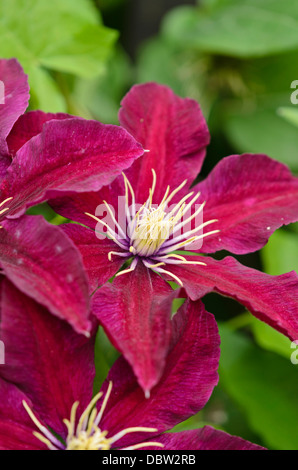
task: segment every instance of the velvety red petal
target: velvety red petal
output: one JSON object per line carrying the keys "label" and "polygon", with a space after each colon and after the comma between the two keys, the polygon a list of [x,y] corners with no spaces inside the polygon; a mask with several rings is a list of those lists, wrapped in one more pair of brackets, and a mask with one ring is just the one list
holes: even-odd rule
{"label": "velvety red petal", "polygon": [[155,169],[157,176],[157,183],[153,200],[156,204],[160,202],[168,185],[173,190],[187,178],[189,184],[179,193],[182,198],[200,170],[205,156],[206,147],[209,142],[209,133],[206,123],[199,106],[195,101],[187,98],[183,99],[175,95],[170,88],[156,83],[148,83],[134,86],[122,101],[122,107],[119,113],[120,124],[127,129],[145,149],[150,150],[129,169],[126,173],[136,193],[136,199],[138,203],[143,204],[149,196],[149,188],[152,184],[152,175],[151,168]]}
{"label": "velvety red petal", "polygon": [[[220,340],[214,316],[206,312],[202,303],[186,301],[174,317],[171,349],[168,355],[164,372],[159,382],[151,391],[150,398],[145,398],[143,390],[138,386],[136,379],[129,366],[123,358],[118,359],[112,368],[102,390],[106,391],[109,381],[113,381],[113,389],[104,414],[102,424],[102,429],[108,429],[111,435],[127,427],[134,426],[149,426],[157,429],[159,433],[169,429],[193,415],[204,407],[218,381],[217,371],[220,351],[219,346]],[[131,434],[121,441],[121,446],[126,446],[149,439],[155,440],[154,436],[149,437],[145,435],[137,436]]]}
{"label": "velvety red petal", "polygon": [[[15,59],[0,59],[0,98],[1,102],[0,107],[0,155],[9,155],[6,139],[14,124],[21,114],[23,114],[27,108],[29,100],[29,91],[28,78],[18,61]],[[4,103],[2,102],[3,96],[4,92]]]}
{"label": "velvety red petal", "polygon": [[207,201],[204,211],[204,221],[218,218],[218,222],[209,226],[207,231],[219,228],[220,232],[203,240],[202,252],[209,253],[224,249],[234,253],[241,254],[255,251],[263,247],[272,233],[281,226],[298,220],[298,178],[294,177],[286,166],[264,155],[245,154],[240,156],[234,155],[221,160],[205,181],[194,187],[202,193],[201,200]]}
{"label": "velvety red petal", "polygon": [[[219,430],[217,430],[209,426],[205,426],[204,428],[175,433],[168,433],[155,440],[163,444],[164,446],[163,450],[267,450],[262,447],[245,440],[239,437],[234,436]],[[153,446],[149,448],[154,450]],[[158,447],[154,448],[158,451]]]}
{"label": "velvety red petal", "polygon": [[[7,382],[0,377],[0,450],[45,450],[47,447],[32,434],[37,429],[22,404],[23,399],[27,402],[29,406],[32,406],[30,399],[13,384]],[[0,366],[0,375],[4,367],[5,366]]]}
{"label": "velvety red petal", "polygon": [[[202,258],[207,266],[184,265],[178,266],[172,266],[168,269],[181,279],[188,296],[193,299],[197,299],[213,291],[223,295],[231,297],[241,303],[258,318],[294,340],[298,338],[298,275],[294,271],[280,276],[272,276],[243,265],[230,256],[220,261],[207,257]],[[186,257],[190,260],[197,261],[197,257]]]}
{"label": "velvety red petal", "polygon": [[42,130],[44,123],[53,119],[59,120],[63,119],[72,118],[74,117],[63,113],[46,113],[37,109],[36,111],[30,111],[20,116],[14,125],[10,133],[7,138],[7,142],[9,150],[10,155],[15,156],[16,152],[29,140],[33,137],[39,134]]}
{"label": "velvety red petal", "polygon": [[117,220],[118,220],[117,214],[125,214],[125,209],[124,205],[125,197],[125,189],[122,175],[120,175],[109,185],[104,186],[101,190],[96,192],[78,193],[69,194],[63,197],[56,197],[48,202],[53,209],[53,210],[64,217],[83,224],[93,229],[96,227],[97,223],[94,219],[86,215],[85,212],[95,215],[104,215],[108,212],[104,204],[105,200],[113,210]]}
{"label": "velvety red petal", "polygon": [[42,216],[24,216],[17,220],[7,220],[2,223],[3,227],[0,231],[0,264],[5,274],[20,290],[48,308],[53,314],[67,321],[79,332],[86,332],[91,328],[88,320],[89,312],[89,292],[88,283],[80,253],[73,243],[58,226],[52,225],[45,221]]}
{"label": "velvety red petal", "polygon": [[11,164],[11,157],[8,155],[4,155],[0,156],[0,181],[5,177],[7,170]]}
{"label": "velvety red petal", "polygon": [[96,237],[95,232],[89,229],[76,224],[69,224],[62,224],[60,227],[75,244],[82,255],[84,266],[89,278],[89,283],[91,292],[103,284],[109,279],[115,275],[125,261],[123,258],[113,255],[110,262],[108,258],[108,253],[112,251],[117,251],[117,247],[113,241],[107,238],[100,240]]}
{"label": "velvety red petal", "polygon": [[56,197],[50,200],[49,204],[53,209],[56,212],[62,216],[71,220],[71,221],[75,221],[85,225],[90,228],[95,229],[97,222],[92,218],[86,215],[85,216],[85,212],[95,215],[97,207],[103,204],[103,200],[100,196],[101,191],[97,192],[92,192],[75,194],[75,193],[66,196],[60,197]]}
{"label": "velvety red petal", "polygon": [[123,129],[117,126],[102,124],[96,121],[89,121],[78,118],[71,118],[63,120],[52,120],[45,123],[42,132],[31,139],[19,149],[13,161],[1,186],[1,198],[14,197],[9,205],[10,209],[5,215],[18,216],[25,211],[25,208],[54,196],[61,195],[61,192],[78,191],[76,192],[96,191],[108,184],[123,170],[129,167],[135,159],[142,155],[143,151],[140,145]]}
{"label": "velvety red petal", "polygon": [[66,323],[54,317],[43,307],[16,289],[7,279],[2,285],[1,325],[0,336],[5,345],[5,365],[0,367],[0,374],[2,378],[17,385],[29,398],[33,405],[33,409],[45,423],[61,435],[65,436],[66,428],[63,422],[64,417],[69,419],[72,405],[76,400],[80,401],[80,411],[82,412],[92,398],[93,381],[95,373],[94,368],[94,343],[92,339],[87,340],[84,336],[78,334]]}
{"label": "velvety red petal", "polygon": [[105,329],[118,349],[122,352],[124,356],[131,365],[141,387],[148,392],[159,380],[164,368],[169,346],[171,331],[170,323],[172,303],[175,293],[159,276],[146,268],[141,262],[132,273],[125,274],[114,280],[113,284],[104,286],[94,294],[92,308],[93,312]]}

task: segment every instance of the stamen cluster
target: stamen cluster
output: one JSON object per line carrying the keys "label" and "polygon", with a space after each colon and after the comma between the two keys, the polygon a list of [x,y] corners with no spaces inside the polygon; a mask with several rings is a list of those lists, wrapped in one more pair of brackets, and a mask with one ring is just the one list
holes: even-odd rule
{"label": "stamen cluster", "polygon": [[182,286],[182,281],[172,273],[162,268],[167,264],[196,264],[205,266],[205,262],[189,261],[183,256],[174,252],[182,249],[207,236],[219,232],[219,230],[214,230],[206,233],[202,233],[203,228],[217,221],[216,219],[210,220],[186,231],[185,230],[203,210],[206,202],[202,203],[191,215],[191,210],[201,193],[193,195],[193,191],[184,196],[172,209],[168,210],[169,203],[174,197],[186,184],[187,179],[171,193],[169,185],[160,203],[156,208],[153,204],[153,197],[156,185],[156,173],[152,168],[153,180],[147,201],[137,210],[134,191],[127,177],[123,174],[125,186],[125,205],[126,227],[122,227],[117,221],[113,211],[105,200],[104,203],[117,229],[117,234],[107,223],[90,213],[85,213],[107,229],[106,235],[114,241],[122,251],[111,251],[108,255],[109,261],[114,256],[119,256],[128,259],[133,257],[130,267],[119,272],[116,276],[122,275],[134,270],[139,260],[147,267],[159,273],[166,273]]}
{"label": "stamen cluster", "polygon": [[[95,395],[80,417],[76,426],[76,414],[79,404],[78,400],[72,405],[70,419],[64,419],[63,421],[67,428],[68,434],[65,443],[57,439],[46,427],[41,424],[25,401],[23,401],[23,405],[33,422],[41,432],[32,433],[51,450],[110,450],[114,443],[118,441],[126,435],[131,433],[144,432],[157,432],[157,428],[141,427],[132,427],[124,429],[113,436],[108,438],[108,431],[100,429],[99,425],[109,399],[112,389],[112,382],[110,382],[99,412],[95,407],[96,404],[103,395],[102,391]],[[157,442],[142,442],[122,449],[124,450],[135,450],[144,447],[152,446],[163,447],[163,445]]]}

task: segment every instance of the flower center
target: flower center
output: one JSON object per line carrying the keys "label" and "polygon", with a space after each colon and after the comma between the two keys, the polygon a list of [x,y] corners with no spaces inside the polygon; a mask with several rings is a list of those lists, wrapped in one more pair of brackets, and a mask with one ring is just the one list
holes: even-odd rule
{"label": "flower center", "polygon": [[138,214],[135,228],[130,236],[130,244],[131,242],[130,252],[137,256],[149,257],[156,253],[162,245],[168,238],[174,226],[173,218],[167,218],[167,214],[162,206],[160,206],[156,209],[143,207]]}
{"label": "flower center", "polygon": [[[100,429],[99,424],[101,420],[112,390],[112,382],[110,382],[105,396],[99,412],[96,410],[95,406],[99,399],[103,396],[102,392],[98,393],[91,401],[80,417],[76,426],[76,414],[79,404],[78,400],[74,403],[71,409],[70,419],[63,420],[68,432],[65,443],[55,437],[53,433],[47,428],[41,424],[25,401],[22,402],[28,414],[40,432],[33,432],[34,436],[42,442],[51,450],[110,450],[115,442],[119,440],[126,435],[130,433],[141,432],[157,432],[157,428],[139,427],[132,427],[124,429],[113,436],[108,438],[108,431]],[[163,447],[162,443],[154,442],[142,442],[122,449],[124,450],[132,450],[150,446],[159,447]]]}
{"label": "flower center", "polygon": [[174,197],[186,184],[187,179],[171,193],[169,185],[158,207],[152,204],[156,183],[156,173],[152,168],[153,179],[152,186],[149,190],[148,200],[137,210],[134,191],[127,177],[123,174],[125,186],[125,205],[126,227],[122,227],[116,219],[113,211],[106,201],[103,201],[114,225],[114,229],[104,221],[89,213],[85,213],[107,229],[106,235],[114,241],[122,251],[111,251],[108,255],[110,262],[112,256],[119,256],[125,258],[134,257],[129,268],[119,272],[116,276],[122,275],[135,269],[139,258],[145,266],[159,273],[166,273],[182,286],[182,282],[177,276],[161,267],[167,264],[196,264],[205,266],[205,263],[198,261],[189,261],[183,256],[175,252],[202,240],[206,237],[219,232],[217,229],[203,234],[204,227],[218,221],[215,219],[196,225],[197,218],[202,219],[203,208],[207,202],[194,206],[200,196],[200,192],[194,195],[193,191],[184,196],[180,201],[169,208],[169,204]]}

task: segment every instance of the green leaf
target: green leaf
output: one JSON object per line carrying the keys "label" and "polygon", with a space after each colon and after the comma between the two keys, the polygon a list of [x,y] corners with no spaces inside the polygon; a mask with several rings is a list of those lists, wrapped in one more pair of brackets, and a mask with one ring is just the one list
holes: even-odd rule
{"label": "green leaf", "polygon": [[174,92],[180,96],[192,98],[199,102],[206,117],[207,113],[208,114],[213,96],[209,91],[207,87],[206,70],[206,58],[193,51],[184,49],[171,43],[166,41],[161,37],[157,37],[146,42],[141,48],[138,55],[137,70],[137,82],[142,83],[152,81],[167,85],[172,88]]}
{"label": "green leaf", "polygon": [[267,244],[262,250],[262,258],[265,270],[268,274],[277,275],[285,273],[294,270],[298,273],[298,235],[294,233],[280,229],[271,236]]}
{"label": "green leaf", "polygon": [[280,107],[277,112],[278,112],[278,115],[282,117],[287,121],[294,125],[294,126],[298,127],[298,109],[287,107]]}
{"label": "green leaf", "polygon": [[233,333],[223,326],[220,331],[222,341],[220,365],[220,383],[228,393],[245,412],[252,429],[263,438],[266,445],[270,448],[296,450],[298,449],[297,433],[298,429],[294,418],[298,413],[298,403],[297,399],[298,389],[298,371],[297,366],[280,356],[258,348],[246,337],[238,333]]}
{"label": "green leaf", "polygon": [[53,0],[49,1],[45,0],[0,0],[0,56],[5,58],[16,57],[29,75],[29,82],[37,102],[43,109],[57,111],[63,110],[63,99],[59,98],[51,77],[47,73],[45,68],[67,73],[71,73],[84,78],[91,78],[99,75],[103,72],[105,62],[117,37],[117,33],[103,26],[97,11],[91,0]]}
{"label": "green leaf", "polygon": [[27,71],[30,78],[30,92],[31,96],[30,101],[30,107],[44,110],[46,112],[50,112],[52,109],[56,112],[67,112],[67,107],[66,102],[58,87],[56,83],[49,73],[45,70],[41,68],[37,67],[30,67]]}
{"label": "green leaf", "polygon": [[[286,231],[282,229],[279,229],[271,236],[267,244],[261,252],[264,268],[267,273],[273,275],[279,275],[294,270],[298,271],[298,235],[293,232]],[[291,341],[286,337],[266,324],[254,318],[251,325],[254,336],[258,344],[263,348],[267,350],[273,351],[289,359],[291,352]]]}
{"label": "green leaf", "polygon": [[243,58],[264,56],[298,48],[298,4],[290,0],[250,0],[233,0],[235,1],[211,2],[211,8],[179,7],[168,14],[163,26],[163,31],[167,38],[204,52],[222,54]]}
{"label": "green leaf", "polygon": [[288,360],[289,360],[292,352],[291,347],[291,340],[271,327],[265,323],[255,318],[253,318],[250,326],[254,335],[254,337],[258,345],[264,349],[279,354]]}
{"label": "green leaf", "polygon": [[185,81],[183,82],[180,77],[182,67],[186,76],[187,72],[187,52],[183,51],[179,53],[179,49],[163,40],[159,36],[146,42],[141,48],[138,57],[138,69],[137,82],[142,83],[152,81],[168,85],[173,89],[173,91],[181,96],[185,96]]}
{"label": "green leaf", "polygon": [[[221,121],[229,140],[239,152],[265,153],[274,158],[289,165],[293,171],[298,169],[297,149],[298,145],[298,133],[294,126],[287,122],[276,112],[277,108],[289,105],[292,92],[291,84],[296,74],[296,65],[298,58],[298,51],[261,59],[234,61],[234,69],[230,69],[229,83],[235,83],[233,96],[222,102],[221,108],[222,116]],[[241,86],[240,93],[237,94],[237,79]],[[220,76],[221,70],[216,75]]]}
{"label": "green leaf", "polygon": [[118,114],[121,100],[126,92],[133,83],[132,65],[126,53],[118,47],[113,55],[107,63],[106,69],[102,76],[95,80],[88,80],[77,79],[75,85],[73,92],[74,100],[82,106],[86,108],[91,115],[102,122],[118,124]]}
{"label": "green leaf", "polygon": [[275,110],[265,110],[260,107],[250,112],[234,113],[230,113],[224,122],[225,130],[229,139],[239,152],[263,153],[290,166],[292,170],[298,170],[298,133],[296,129],[276,114]]}
{"label": "green leaf", "polygon": [[110,51],[110,48],[117,36],[116,33],[98,25],[87,25],[82,27],[78,33],[74,35],[62,44],[51,47],[44,51],[42,57],[40,57],[40,63],[44,66],[48,68],[74,74],[81,77],[90,79],[102,74],[105,69],[105,62]]}

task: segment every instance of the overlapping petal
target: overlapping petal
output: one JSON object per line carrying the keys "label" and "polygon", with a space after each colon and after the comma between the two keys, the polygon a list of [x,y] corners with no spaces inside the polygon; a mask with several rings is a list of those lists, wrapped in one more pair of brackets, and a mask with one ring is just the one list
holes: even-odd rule
{"label": "overlapping petal", "polygon": [[[298,325],[298,275],[294,271],[278,276],[272,276],[251,268],[246,267],[230,256],[220,261],[207,257],[202,258],[208,266],[173,266],[168,269],[181,279],[188,296],[194,300],[202,297],[212,291],[231,297],[241,303],[258,318],[294,340],[297,339]],[[197,257],[188,257],[188,259],[197,260]]]}
{"label": "overlapping petal", "polygon": [[105,329],[115,345],[123,354],[132,367],[140,385],[147,394],[161,377],[163,371],[171,337],[171,316],[172,300],[176,294],[164,280],[154,273],[150,273],[148,269],[141,264],[128,276],[124,275],[114,280],[113,285],[109,284],[101,288],[94,294],[92,308],[93,312]]}
{"label": "overlapping petal", "polygon": [[7,170],[11,163],[11,157],[6,155],[0,157],[0,181],[5,177]]}
{"label": "overlapping petal", "polygon": [[[16,289],[7,279],[2,284],[1,307],[2,311],[0,337],[6,343],[7,363],[0,370],[0,392],[1,396],[0,411],[0,449],[43,449],[44,445],[32,434],[37,430],[21,403],[25,400],[40,422],[66,439],[66,427],[62,420],[69,414],[74,402],[79,401],[79,414],[85,408],[92,395],[92,382],[94,377],[93,354],[93,343],[80,335],[76,335],[68,325],[52,316],[42,307]],[[202,303],[187,301],[174,317],[171,346],[163,376],[159,384],[153,388],[150,398],[146,399],[130,367],[123,357],[117,360],[102,388],[105,405],[100,427],[108,432],[108,438],[127,428],[139,426],[152,427],[156,429],[148,439],[148,433],[132,433],[114,443],[113,447],[120,448],[153,440],[164,445],[164,450],[258,450],[262,448],[241,439],[213,429],[207,425],[204,429],[171,434],[161,434],[198,411],[204,406],[218,380],[217,370],[219,357],[219,335],[214,317],[205,311]],[[112,380],[112,393],[106,400],[105,393]],[[152,450],[152,444],[147,447]]]}
{"label": "overlapping petal", "polygon": [[3,227],[0,231],[0,264],[7,277],[23,292],[32,297],[37,301],[48,308],[52,313],[61,318],[67,320],[78,332],[86,332],[90,329],[89,314],[89,291],[87,278],[84,269],[81,256],[77,248],[58,226],[51,225],[40,216],[24,216],[17,220],[7,220],[2,223]]}
{"label": "overlapping petal", "polygon": [[266,243],[270,235],[278,228],[298,220],[298,178],[293,177],[288,167],[264,155],[243,154],[227,157],[220,161],[207,178],[194,188],[202,192],[201,200],[207,202],[204,211],[204,221],[219,219],[216,223],[212,224],[212,230],[219,229],[219,233],[205,238],[201,252],[210,253],[223,249],[238,254],[244,254],[261,249]]}
{"label": "overlapping petal", "polygon": [[[15,384],[33,404],[34,410],[46,424],[64,437],[66,428],[63,423],[63,419],[68,418],[73,404],[76,400],[80,400],[80,407],[81,413],[91,399],[94,374],[94,344],[93,339],[87,339],[82,335],[76,334],[68,324],[54,317],[44,308],[15,288],[9,281],[5,280],[2,285],[0,336],[5,345],[5,365],[0,366],[0,377],[8,382]],[[16,399],[16,409],[11,417],[11,421],[28,423],[28,419],[24,419],[25,411]],[[0,415],[5,414],[5,410],[0,410]],[[1,392],[1,402],[4,400]],[[36,440],[37,446],[40,441]],[[0,378],[0,389],[2,382]]]}
{"label": "overlapping petal", "polygon": [[[89,192],[76,194],[74,193],[66,195],[68,196],[56,197],[49,201],[50,206],[59,214],[68,219],[81,223],[94,230],[97,224],[95,220],[85,214],[87,212],[94,215],[103,215],[98,213],[97,210],[98,206],[103,207],[103,200],[107,199],[110,203],[110,197],[113,193],[115,197],[115,207],[117,207],[117,202],[118,192],[109,191],[111,186],[114,186],[115,182],[103,188],[97,192]],[[104,197],[108,192],[108,198]],[[117,177],[115,181],[119,181]],[[104,208],[104,209],[106,213],[106,208]]]}
{"label": "overlapping petal", "polygon": [[[5,60],[7,59],[0,59],[0,89],[0,97],[1,101],[0,108],[0,157],[9,155],[8,147],[6,140],[14,124],[20,116],[24,113],[27,108],[29,100],[29,91],[28,78],[18,61],[15,59]],[[2,103],[2,94],[4,91],[4,103]]]}
{"label": "overlapping petal", "polygon": [[103,284],[109,279],[114,276],[123,264],[123,258],[114,255],[109,262],[108,257],[108,253],[115,250],[115,243],[106,237],[102,240],[97,239],[94,231],[77,224],[72,224],[62,224],[60,227],[69,238],[73,241],[80,251],[82,256],[85,269],[88,275],[90,288],[91,292]]}
{"label": "overlapping petal", "polygon": [[265,450],[264,448],[243,439],[215,429],[210,426],[206,426],[200,429],[186,431],[175,433],[168,433],[163,435],[155,440],[165,445],[163,450],[240,450]]}
{"label": "overlapping petal", "polygon": [[42,130],[44,123],[53,119],[60,120],[64,119],[73,118],[73,116],[62,113],[46,113],[37,109],[36,111],[30,111],[20,116],[14,125],[10,133],[7,138],[7,142],[9,150],[9,154],[14,157],[17,151],[29,140],[33,137],[39,134]]}
{"label": "overlapping petal", "polygon": [[127,176],[135,190],[137,201],[142,204],[146,201],[152,182],[152,175],[151,168],[155,169],[157,176],[157,181],[154,198],[155,203],[160,202],[168,184],[173,190],[187,178],[188,184],[181,194],[189,187],[201,169],[209,139],[209,132],[204,118],[198,104],[194,100],[177,97],[170,88],[156,83],[147,83],[134,86],[123,100],[119,115],[120,124],[144,146],[149,151],[126,172]]}
{"label": "overlapping petal", "polygon": [[[159,382],[151,391],[150,398],[145,399],[143,390],[139,386],[136,379],[129,366],[123,358],[118,359],[112,368],[101,390],[107,390],[108,381],[113,381],[113,388],[102,422],[103,429],[109,429],[111,435],[126,427],[135,426],[149,426],[157,429],[159,433],[167,430],[196,413],[205,405],[218,381],[217,371],[220,351],[219,346],[220,340],[216,323],[213,315],[206,312],[202,303],[187,301],[175,315],[173,321],[173,333],[171,346],[162,378]],[[144,441],[144,436],[131,435],[118,442],[119,446],[130,445],[134,442]]]}
{"label": "overlapping petal", "polygon": [[10,204],[10,209],[5,215],[16,216],[21,215],[27,207],[44,200],[51,196],[73,191],[97,191],[103,186],[108,184],[124,169],[130,166],[134,160],[143,154],[142,147],[122,128],[112,125],[105,125],[95,121],[89,121],[78,118],[70,118],[63,120],[52,120],[45,123],[41,133],[32,138],[19,149],[14,158],[1,185],[1,198],[14,197]]}
{"label": "overlapping petal", "polygon": [[[23,400],[27,401],[27,403],[31,405],[29,398],[22,392],[18,389],[16,385],[7,382],[0,377],[0,394],[1,398],[0,403],[0,450],[43,450],[47,447],[39,441],[33,434],[36,429],[34,424],[26,412],[22,404]],[[3,368],[3,366],[0,366],[0,375]]]}

